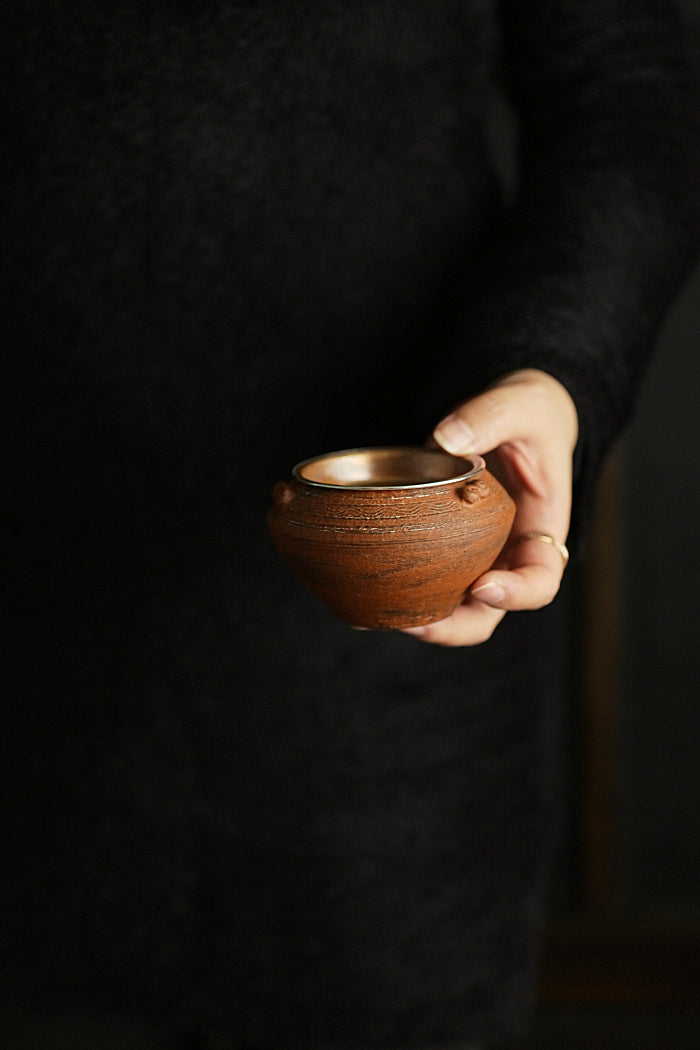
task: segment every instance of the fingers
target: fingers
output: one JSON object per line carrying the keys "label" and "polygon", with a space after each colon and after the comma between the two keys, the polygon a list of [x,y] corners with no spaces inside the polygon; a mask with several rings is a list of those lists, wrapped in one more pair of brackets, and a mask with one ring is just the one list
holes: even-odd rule
{"label": "fingers", "polygon": [[501,378],[491,388],[459,406],[434,429],[434,441],[453,454],[467,456],[474,453],[487,455],[489,467],[509,491],[517,506],[510,542],[494,567],[475,581],[466,600],[450,617],[436,624],[407,631],[425,642],[450,646],[479,644],[491,636],[507,611],[536,610],[550,603],[558,592],[566,562],[564,548],[570,522],[573,453],[579,432],[575,405],[565,388],[554,378],[536,369],[524,369]]}
{"label": "fingers", "polygon": [[489,639],[507,612],[539,609],[552,602],[559,590],[566,563],[556,547],[533,538],[510,548],[509,568],[489,571],[476,581],[464,603],[449,617],[437,623],[417,628],[409,628],[406,632],[426,642],[449,647],[478,645]]}
{"label": "fingers", "polygon": [[493,571],[485,573],[472,587],[470,593],[477,600],[496,609],[501,609],[505,612],[520,612],[527,609],[541,609],[553,602],[559,589],[564,571],[560,558],[557,564],[546,565],[541,562],[526,564],[506,572]]}
{"label": "fingers", "polygon": [[577,414],[573,401],[567,391],[556,379],[541,371],[531,369],[518,371],[504,377],[486,391],[461,405],[441,421],[435,429],[433,435],[438,444],[451,454],[464,455],[488,452],[507,442],[511,442],[530,433],[534,423],[546,431],[551,423],[559,430],[566,431],[567,441],[573,451],[578,432]]}
{"label": "fingers", "polygon": [[405,629],[404,633],[409,634],[424,642],[447,647],[472,646],[481,644],[489,639],[505,615],[505,611],[493,608],[472,598],[468,597],[448,618],[432,624],[419,627]]}

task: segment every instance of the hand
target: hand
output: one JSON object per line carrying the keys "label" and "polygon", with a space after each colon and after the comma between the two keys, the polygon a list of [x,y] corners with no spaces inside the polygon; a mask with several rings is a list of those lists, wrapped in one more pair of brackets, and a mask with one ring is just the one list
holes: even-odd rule
{"label": "hand", "polygon": [[436,427],[433,436],[438,445],[451,453],[465,456],[475,452],[484,456],[491,472],[498,478],[516,502],[516,513],[511,535],[495,566],[474,582],[464,602],[450,617],[431,625],[405,630],[424,641],[445,646],[476,645],[488,639],[507,611],[539,609],[552,601],[559,589],[566,561],[557,546],[537,539],[518,540],[530,531],[548,534],[563,545],[570,525],[573,453],[578,434],[577,413],[571,396],[558,381],[543,371],[527,369],[508,374],[483,393],[458,407]]}

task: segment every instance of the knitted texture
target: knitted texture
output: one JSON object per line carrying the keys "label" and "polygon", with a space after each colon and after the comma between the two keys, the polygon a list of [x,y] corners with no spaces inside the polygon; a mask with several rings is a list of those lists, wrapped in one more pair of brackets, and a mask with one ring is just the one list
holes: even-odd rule
{"label": "knitted texture", "polygon": [[[517,1033],[532,1003],[553,800],[548,772],[565,673],[552,661],[551,614],[508,616],[492,642],[473,651],[445,652],[407,638],[349,632],[291,578],[264,534],[270,487],[298,460],[338,447],[423,440],[441,410],[513,367],[545,367],[568,385],[580,413],[576,515],[581,522],[598,464],[627,415],[660,319],[688,267],[697,231],[695,87],[669,3],[604,3],[369,2],[57,2],[42,5],[5,3],[7,29],[3,68],[7,147],[2,156],[3,325],[11,395],[4,415],[9,483],[11,648],[4,670],[10,698],[2,739],[9,805],[3,811],[3,994],[26,1009],[82,1010],[217,1032],[242,1046],[424,1046]],[[483,122],[500,61],[522,131],[521,181],[513,209],[504,207],[487,158]]]}

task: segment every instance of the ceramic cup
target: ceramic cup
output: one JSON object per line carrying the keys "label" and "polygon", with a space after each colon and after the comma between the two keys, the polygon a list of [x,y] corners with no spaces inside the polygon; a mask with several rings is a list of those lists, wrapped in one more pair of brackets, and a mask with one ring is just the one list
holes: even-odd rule
{"label": "ceramic cup", "polygon": [[339,618],[352,625],[378,629],[394,629],[431,623],[447,617],[461,602],[469,586],[493,564],[508,538],[515,511],[514,503],[478,455],[463,459],[433,448],[383,447],[340,451],[309,459],[294,467],[291,481],[276,484],[267,524],[278,552],[306,586],[327,604]]}

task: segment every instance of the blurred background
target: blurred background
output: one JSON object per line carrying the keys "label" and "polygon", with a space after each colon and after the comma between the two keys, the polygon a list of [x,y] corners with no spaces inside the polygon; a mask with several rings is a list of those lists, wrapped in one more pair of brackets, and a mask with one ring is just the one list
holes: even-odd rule
{"label": "blurred background", "polygon": [[[569,663],[571,705],[564,715],[562,766],[564,825],[552,892],[538,1013],[527,1050],[671,1050],[700,1050],[700,463],[700,263],[665,323],[631,426],[610,458],[601,480],[593,533],[584,564],[570,566],[558,604],[562,622],[562,658]],[[502,98],[495,99],[492,126],[492,152],[508,196],[515,184],[512,118]],[[700,0],[684,0],[687,11],[700,48]]]}
{"label": "blurred background", "polygon": [[585,563],[572,569],[563,595],[562,614],[574,645],[563,777],[568,811],[553,892],[538,1014],[532,1038],[533,1050],[564,1046],[646,1050],[700,1048],[700,555],[700,475],[697,460],[700,439],[700,267],[666,322],[632,425],[610,459],[600,485],[596,522]]}

